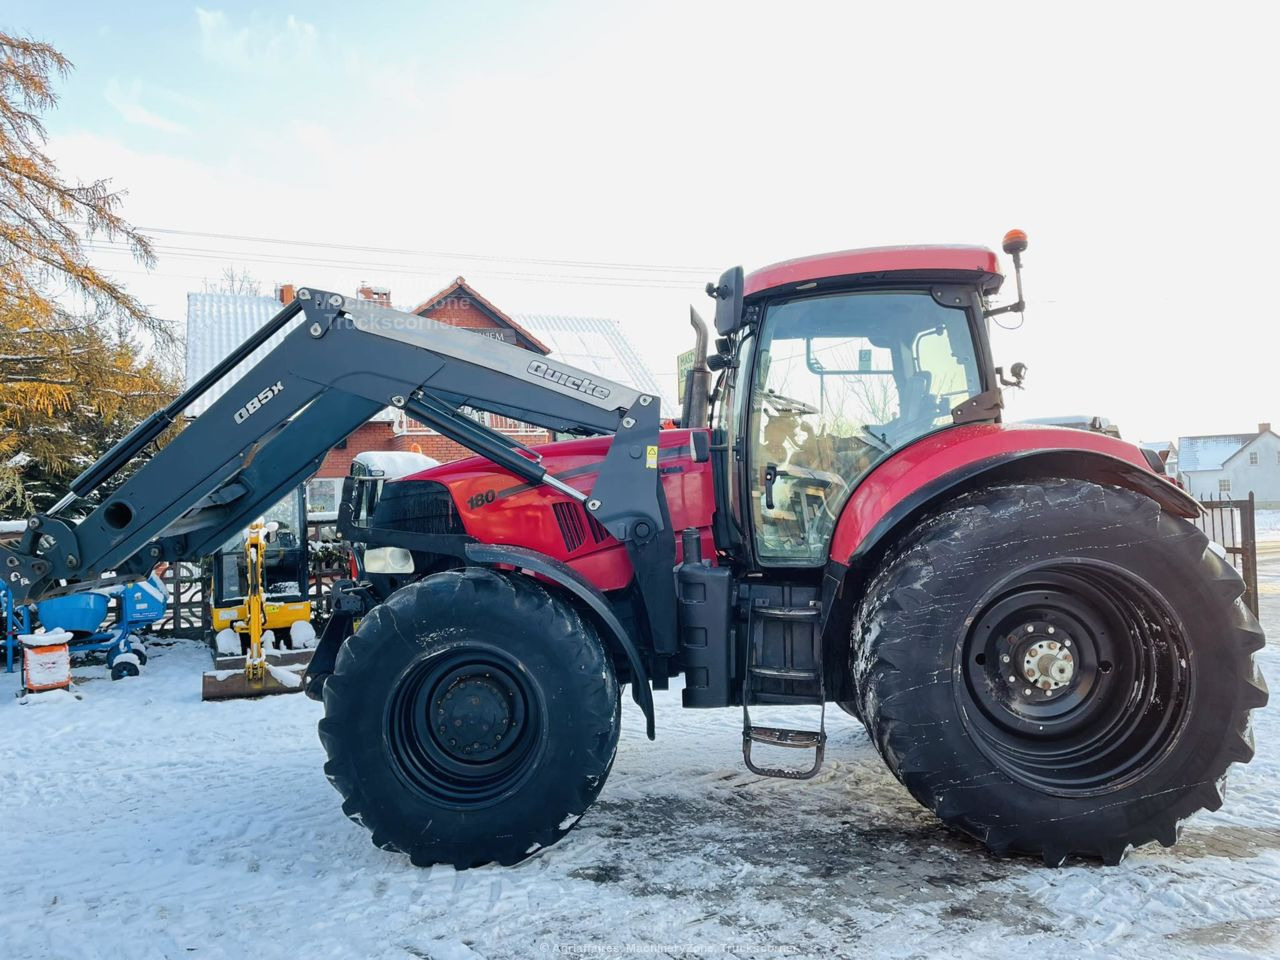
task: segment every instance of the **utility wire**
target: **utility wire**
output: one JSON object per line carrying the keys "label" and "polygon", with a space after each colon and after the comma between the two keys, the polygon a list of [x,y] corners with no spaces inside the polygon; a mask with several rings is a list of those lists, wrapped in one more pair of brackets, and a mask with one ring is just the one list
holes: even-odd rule
{"label": "utility wire", "polygon": [[[159,244],[152,247],[157,255],[186,260],[226,262],[236,260],[279,265],[387,273],[420,277],[432,273],[447,273],[447,269],[410,264],[297,256],[241,250],[226,250],[204,247],[182,247]],[[625,287],[657,287],[684,289],[700,286],[700,277],[622,276],[599,274],[538,273],[494,269],[479,265],[481,275],[500,278],[562,283],[566,282]],[[84,247],[92,252],[133,256],[127,245],[116,241],[93,240],[84,242]]]}
{"label": "utility wire", "polygon": [[438,259],[557,266],[584,268],[698,274],[716,273],[719,268],[707,266],[685,266],[670,264],[652,264],[506,256],[374,246],[211,232],[161,227],[136,226],[134,230],[144,235],[155,234],[278,245],[319,248],[390,255],[412,256]]}

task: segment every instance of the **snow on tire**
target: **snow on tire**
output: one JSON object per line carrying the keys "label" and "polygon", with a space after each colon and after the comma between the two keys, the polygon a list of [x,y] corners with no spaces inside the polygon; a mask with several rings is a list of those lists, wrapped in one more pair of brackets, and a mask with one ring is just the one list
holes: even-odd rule
{"label": "snow on tire", "polygon": [[1266,688],[1252,661],[1265,638],[1240,598],[1244,586],[1235,571],[1210,549],[1204,533],[1136,492],[1075,480],[1053,479],[984,489],[958,498],[922,522],[895,547],[868,589],[851,626],[851,665],[864,724],[889,767],[915,798],[946,822],[976,837],[997,853],[1026,852],[1056,866],[1075,853],[1115,863],[1131,848],[1152,841],[1173,845],[1181,822],[1199,809],[1220,807],[1222,779],[1232,762],[1247,762],[1254,754],[1248,712],[1266,703]]}

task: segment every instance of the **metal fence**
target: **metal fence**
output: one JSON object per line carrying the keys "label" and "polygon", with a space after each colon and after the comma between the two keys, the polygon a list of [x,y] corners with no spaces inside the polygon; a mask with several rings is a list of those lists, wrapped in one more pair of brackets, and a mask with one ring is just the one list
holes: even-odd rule
{"label": "metal fence", "polygon": [[[167,636],[201,637],[211,628],[210,613],[205,592],[211,580],[211,571],[206,563],[178,563],[170,566],[163,577],[170,602],[164,616],[155,626],[155,632]],[[336,550],[312,552],[308,582],[308,595],[312,602],[312,619],[318,633],[331,611],[330,592],[335,580],[350,578],[349,568],[344,556]]]}
{"label": "metal fence", "polygon": [[1251,491],[1246,499],[1209,498],[1201,501],[1206,511],[1195,523],[1214,541],[1223,547],[1229,560],[1240,573],[1246,588],[1244,599],[1246,604],[1256,617],[1259,613],[1258,598],[1256,518],[1255,496]]}

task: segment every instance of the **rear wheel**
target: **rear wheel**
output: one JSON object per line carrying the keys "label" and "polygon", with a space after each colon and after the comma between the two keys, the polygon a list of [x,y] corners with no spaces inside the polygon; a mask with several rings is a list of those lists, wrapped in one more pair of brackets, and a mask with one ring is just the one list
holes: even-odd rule
{"label": "rear wheel", "polygon": [[1235,571],[1211,550],[1203,533],[1137,493],[1079,481],[1048,480],[984,490],[964,496],[924,522],[900,544],[868,590],[853,626],[851,662],[865,724],[890,768],[921,803],[997,852],[1033,852],[1055,866],[1074,853],[1118,863],[1128,848],[1154,840],[1171,846],[1181,821],[1199,809],[1221,806],[1221,782],[1229,764],[1253,757],[1249,711],[1266,703],[1266,688],[1251,659],[1264,640],[1259,626],[1239,600],[1243,586]]}
{"label": "rear wheel", "polygon": [[371,829],[375,845],[408,853],[415,864],[449,863],[460,869],[492,861],[511,865],[562,838],[594,800],[610,771],[619,732],[620,699],[612,666],[594,629],[572,606],[527,577],[474,568],[438,573],[401,589],[370,613],[340,649],[334,672],[322,688],[326,714],[319,731],[329,759],[324,770],[344,798],[343,811]]}

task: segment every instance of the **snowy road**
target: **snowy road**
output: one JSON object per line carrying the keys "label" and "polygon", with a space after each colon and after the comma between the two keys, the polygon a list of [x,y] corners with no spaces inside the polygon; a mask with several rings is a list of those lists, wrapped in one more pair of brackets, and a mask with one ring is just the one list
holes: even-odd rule
{"label": "snowy road", "polygon": [[[1052,871],[1025,860],[1000,860],[942,829],[888,775],[859,725],[839,712],[829,718],[832,737],[824,773],[807,784],[760,780],[741,768],[737,714],[681,711],[678,692],[658,693],[658,743],[643,739],[641,717],[629,699],[618,760],[598,803],[566,841],[519,867],[424,871],[371,846],[364,830],[347,820],[321,770],[324,755],[314,732],[321,707],[299,695],[248,702],[201,704],[199,674],[208,657],[194,642],[153,648],[153,661],[141,679],[112,684],[101,667],[80,670],[83,699],[21,706],[10,698],[17,679],[0,673],[0,723],[5,739],[0,791],[8,815],[0,841],[0,957],[15,958],[191,957],[493,958],[550,956],[775,957],[1142,957],[1156,956],[1271,957],[1280,954],[1280,700],[1255,715],[1260,756],[1234,773],[1224,809],[1192,819],[1176,849],[1142,849],[1117,868],[1078,864]],[[1274,640],[1258,657],[1274,687],[1280,667],[1280,545],[1266,543],[1262,568],[1264,620]]]}

